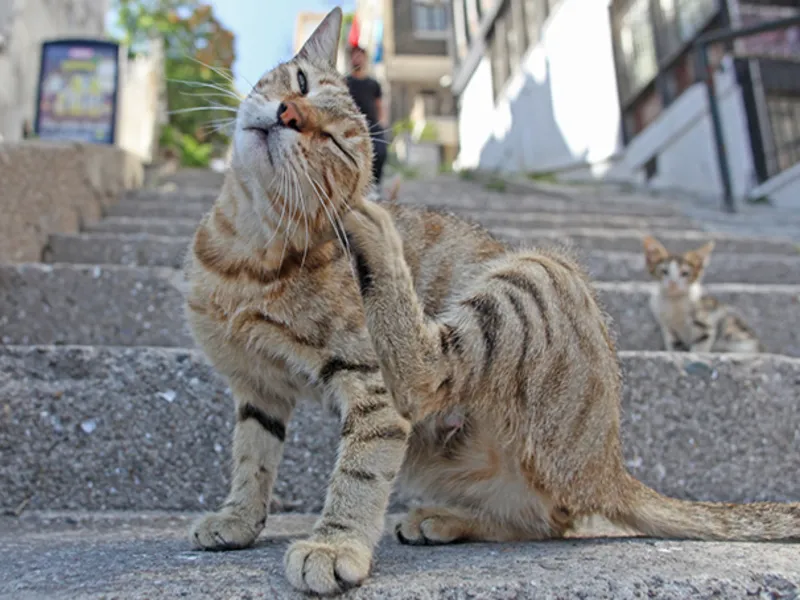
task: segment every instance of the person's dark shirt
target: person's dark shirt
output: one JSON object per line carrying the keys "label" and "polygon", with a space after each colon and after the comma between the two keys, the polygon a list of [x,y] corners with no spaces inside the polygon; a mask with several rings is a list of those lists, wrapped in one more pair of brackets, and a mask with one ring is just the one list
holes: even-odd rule
{"label": "person's dark shirt", "polygon": [[351,75],[346,78],[349,91],[359,109],[366,117],[370,130],[375,131],[379,126],[379,118],[376,101],[382,97],[381,85],[374,79],[370,77],[358,78]]}

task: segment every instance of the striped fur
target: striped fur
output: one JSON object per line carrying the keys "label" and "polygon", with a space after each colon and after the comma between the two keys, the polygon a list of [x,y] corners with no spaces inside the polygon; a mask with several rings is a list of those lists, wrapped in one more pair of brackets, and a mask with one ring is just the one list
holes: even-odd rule
{"label": "striped fur", "polygon": [[684,508],[664,512],[668,502],[629,477],[622,463],[619,438],[620,375],[612,343],[590,286],[572,258],[556,253],[512,251],[478,227],[448,215],[391,203],[384,209],[368,201],[371,161],[366,125],[333,67],[342,11],[332,10],[297,57],[267,74],[240,108],[228,172],[220,197],[199,226],[187,259],[187,318],[199,346],[230,385],[236,403],[232,484],[224,506],[193,524],[190,538],[197,547],[210,549],[241,548],[253,543],[263,526],[291,415],[298,397],[317,399],[341,417],[341,440],[323,511],[309,539],[293,542],[285,556],[286,577],[297,589],[323,594],[339,592],[367,578],[392,487],[428,498],[429,506],[410,512],[396,535],[406,543],[440,543],[461,540],[515,540],[560,537],[581,517],[598,513],[648,532],[700,537],[785,537],[798,531],[797,519],[768,504],[749,510],[763,512],[749,529],[722,530]]}
{"label": "striped fur", "polygon": [[659,283],[654,289],[650,304],[651,310],[660,326],[666,350],[675,351],[743,353],[756,353],[764,350],[755,333],[731,306],[725,305],[712,296],[704,295],[702,288],[702,277],[714,245],[713,240],[699,248],[680,255],[672,255],[653,236],[648,236],[643,241],[647,269]]}

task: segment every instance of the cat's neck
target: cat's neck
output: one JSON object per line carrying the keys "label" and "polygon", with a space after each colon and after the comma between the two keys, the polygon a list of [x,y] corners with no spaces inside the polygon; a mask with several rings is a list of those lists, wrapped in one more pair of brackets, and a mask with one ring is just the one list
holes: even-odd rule
{"label": "cat's neck", "polygon": [[280,207],[286,202],[275,193],[264,191],[255,192],[233,173],[229,171],[210,217],[215,230],[221,234],[217,239],[226,245],[227,252],[248,258],[259,257],[265,266],[277,267],[289,256],[312,253],[316,247],[328,240],[312,228],[306,229],[306,220],[312,218],[295,209],[291,215],[289,209],[281,211]]}

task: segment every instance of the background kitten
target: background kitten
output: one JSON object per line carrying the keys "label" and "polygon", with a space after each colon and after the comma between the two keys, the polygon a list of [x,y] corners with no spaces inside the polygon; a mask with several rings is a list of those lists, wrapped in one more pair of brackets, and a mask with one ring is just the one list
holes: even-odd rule
{"label": "background kitten", "polygon": [[671,254],[653,236],[647,236],[643,241],[647,269],[658,282],[650,303],[651,309],[660,326],[666,350],[704,352],[733,352],[750,353],[764,351],[755,334],[733,308],[722,303],[714,297],[703,294],[701,280],[714,246],[714,241],[680,255]]}

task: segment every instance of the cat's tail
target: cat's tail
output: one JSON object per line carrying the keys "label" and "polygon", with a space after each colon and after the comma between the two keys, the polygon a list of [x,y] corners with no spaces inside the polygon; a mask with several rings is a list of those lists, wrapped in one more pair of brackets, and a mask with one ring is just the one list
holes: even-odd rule
{"label": "cat's tail", "polygon": [[745,504],[738,504],[684,501],[664,496],[628,475],[629,481],[626,508],[609,518],[621,525],[628,526],[647,536],[681,539],[748,541],[800,541],[800,503],[761,502]]}

